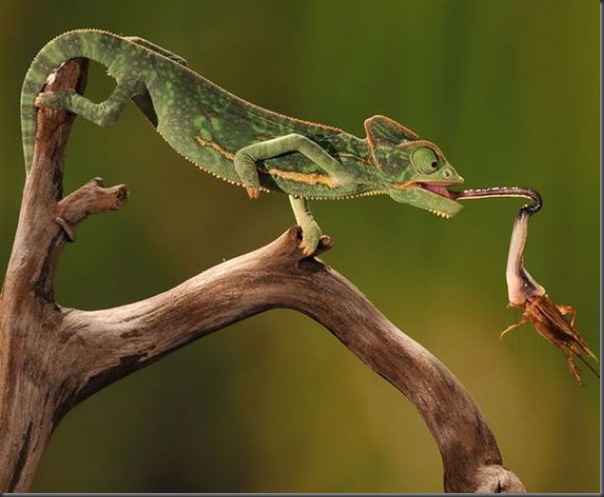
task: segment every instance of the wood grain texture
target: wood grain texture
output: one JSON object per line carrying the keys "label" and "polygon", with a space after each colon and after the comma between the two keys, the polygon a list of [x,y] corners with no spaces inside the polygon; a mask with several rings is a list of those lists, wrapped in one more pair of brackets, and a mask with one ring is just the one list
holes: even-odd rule
{"label": "wood grain texture", "polygon": [[[294,227],[267,246],[217,265],[165,292],[138,302],[106,310],[86,311],[61,307],[53,299],[52,280],[63,245],[74,238],[77,225],[89,215],[117,209],[127,200],[127,189],[122,185],[106,189],[98,178],[62,199],[63,156],[73,116],[65,112],[43,109],[38,114],[38,128],[34,164],[26,182],[18,227],[0,301],[0,492],[26,492],[50,435],[65,414],[86,397],[188,343],[238,321],[275,307],[288,308],[304,313],[322,324],[365,364],[396,387],[416,406],[434,437],[443,459],[445,491],[454,492],[517,492],[525,490],[515,474],[504,468],[498,446],[480,411],[466,390],[437,358],[387,320],[350,282],[315,257],[304,257],[299,247],[300,231]],[[63,66],[45,89],[83,88],[87,68],[86,61],[76,59]],[[329,249],[329,238],[323,238],[319,251]]]}

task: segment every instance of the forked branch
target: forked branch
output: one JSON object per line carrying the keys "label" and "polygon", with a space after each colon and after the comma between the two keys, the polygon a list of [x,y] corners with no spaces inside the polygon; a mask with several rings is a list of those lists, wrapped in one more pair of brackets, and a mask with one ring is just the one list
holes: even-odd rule
{"label": "forked branch", "polygon": [[[54,302],[52,279],[63,244],[75,238],[75,228],[87,215],[116,209],[126,201],[126,187],[104,188],[98,178],[62,199],[63,154],[73,116],[64,112],[44,109],[39,112],[35,162],[26,183],[18,229],[0,301],[0,485],[0,490],[8,492],[27,491],[39,459],[54,428],[66,412],[95,392],[200,337],[271,308],[290,308],[308,315],[327,328],[362,361],[401,391],[419,409],[443,456],[445,490],[456,492],[512,492],[525,490],[516,476],[505,468],[495,440],[476,404],[455,377],[429,352],[394,326],[346,279],[314,257],[305,257],[299,247],[299,229],[293,228],[265,247],[215,266],[168,291],[139,302],[105,310],[89,312],[61,307]],[[86,61],[78,60],[65,64],[47,90],[82,87],[86,72]],[[329,249],[329,239],[322,240],[321,250]]]}

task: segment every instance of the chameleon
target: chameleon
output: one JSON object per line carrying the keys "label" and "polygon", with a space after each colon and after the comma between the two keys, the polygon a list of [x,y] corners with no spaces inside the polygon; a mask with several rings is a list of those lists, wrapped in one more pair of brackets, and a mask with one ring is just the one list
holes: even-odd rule
{"label": "chameleon", "polygon": [[[419,138],[417,134],[390,118],[378,114],[363,121],[366,138],[360,138],[338,128],[294,118],[268,110],[240,98],[191,70],[183,58],[153,43],[138,37],[117,35],[98,29],[78,29],[61,34],[47,43],[34,58],[25,76],[21,94],[22,139],[26,171],[30,171],[33,161],[37,109],[41,107],[67,110],[104,127],[114,124],[128,102],[132,101],[171,147],[201,169],[221,179],[244,188],[251,199],[258,198],[261,191],[287,193],[297,223],[302,229],[301,249],[306,256],[317,250],[322,233],[309,208],[308,201],[318,199],[344,199],[373,195],[387,195],[397,202],[412,205],[443,217],[452,217],[462,208],[448,188],[464,181],[434,143]],[[75,58],[87,58],[103,65],[116,84],[111,94],[102,102],[96,103],[74,91],[46,92],[42,90],[49,75],[67,61]]]}

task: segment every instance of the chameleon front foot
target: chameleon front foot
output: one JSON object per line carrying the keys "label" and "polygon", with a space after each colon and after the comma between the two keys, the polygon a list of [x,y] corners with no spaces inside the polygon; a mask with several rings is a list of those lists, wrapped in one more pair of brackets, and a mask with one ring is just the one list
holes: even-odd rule
{"label": "chameleon front foot", "polygon": [[254,146],[248,146],[238,151],[234,157],[234,166],[238,176],[250,199],[258,199],[260,192],[260,182],[257,169],[256,168],[256,156],[252,155],[249,150],[254,150]]}

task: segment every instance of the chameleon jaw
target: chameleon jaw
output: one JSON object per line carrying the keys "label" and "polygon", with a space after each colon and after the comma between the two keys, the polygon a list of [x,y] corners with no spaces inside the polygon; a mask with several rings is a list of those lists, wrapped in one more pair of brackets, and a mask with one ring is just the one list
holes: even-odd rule
{"label": "chameleon jaw", "polygon": [[413,182],[393,186],[395,187],[388,191],[389,196],[397,202],[406,203],[425,210],[440,217],[449,218],[455,215],[463,206],[455,200],[457,194],[448,189],[449,186],[457,185],[458,182]]}

